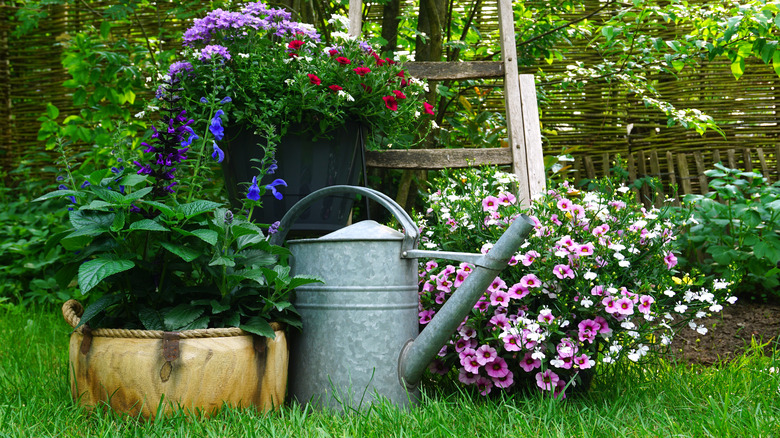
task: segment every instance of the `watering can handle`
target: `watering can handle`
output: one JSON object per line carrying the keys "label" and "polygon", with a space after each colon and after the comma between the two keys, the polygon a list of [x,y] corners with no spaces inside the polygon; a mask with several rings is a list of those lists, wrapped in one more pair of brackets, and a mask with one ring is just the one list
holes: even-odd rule
{"label": "watering can handle", "polygon": [[320,189],[309,194],[294,205],[283,217],[280,222],[277,233],[271,237],[270,243],[274,245],[281,245],[284,241],[290,227],[298,218],[312,203],[321,198],[338,194],[351,193],[364,195],[385,207],[399,222],[403,228],[404,232],[402,251],[408,251],[416,248],[419,236],[419,229],[407,212],[403,209],[388,196],[378,191],[366,187],[343,185],[335,185]]}

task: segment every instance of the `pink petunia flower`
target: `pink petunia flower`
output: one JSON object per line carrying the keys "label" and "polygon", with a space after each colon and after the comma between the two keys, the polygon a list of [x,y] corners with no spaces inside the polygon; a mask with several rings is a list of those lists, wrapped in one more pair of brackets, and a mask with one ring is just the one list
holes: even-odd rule
{"label": "pink petunia flower", "polygon": [[531,250],[524,255],[521,261],[524,266],[530,266],[536,258],[538,258],[540,255],[537,251],[533,250]]}
{"label": "pink petunia flower", "polygon": [[508,307],[510,299],[508,293],[499,289],[492,292],[490,296],[490,302],[491,306],[497,306]]}
{"label": "pink petunia flower", "polygon": [[485,396],[489,394],[492,390],[493,384],[492,380],[488,379],[484,377],[479,377],[475,384],[480,392],[481,395]]}
{"label": "pink petunia flower", "polygon": [[638,309],[641,313],[645,314],[649,314],[651,310],[651,307],[655,300],[652,296],[646,295],[640,296]]}
{"label": "pink petunia flower", "polygon": [[492,379],[495,386],[499,388],[508,388],[512,386],[514,382],[512,373],[510,370],[506,375],[501,377],[497,377]]}
{"label": "pink petunia flower", "polygon": [[628,316],[634,313],[633,309],[634,305],[632,300],[626,296],[620,298],[615,302],[615,306],[619,314]]}
{"label": "pink petunia flower", "polygon": [[522,369],[527,372],[530,372],[537,368],[541,367],[541,360],[533,358],[530,352],[527,352],[519,364]]}
{"label": "pink petunia flower", "polygon": [[490,195],[482,200],[483,211],[492,212],[497,210],[499,206],[500,202],[498,198],[494,196]]}
{"label": "pink petunia flower", "polygon": [[484,365],[491,362],[495,360],[497,356],[497,351],[492,347],[486,344],[481,346],[476,350],[476,354],[475,356],[477,361],[480,365]]}
{"label": "pink petunia flower", "polygon": [[667,269],[670,270],[677,265],[678,261],[676,257],[672,252],[668,252],[664,257],[664,261],[667,265]]}
{"label": "pink petunia flower", "polygon": [[519,351],[522,349],[518,346],[519,336],[514,334],[510,334],[503,337],[502,339],[504,343],[504,351]]}
{"label": "pink petunia flower", "polygon": [[557,278],[562,279],[567,278],[574,279],[575,277],[574,271],[567,265],[562,264],[558,264],[553,268],[553,272]]}
{"label": "pink petunia flower", "polygon": [[435,312],[434,310],[424,310],[418,314],[420,318],[418,323],[422,324],[426,324],[431,321],[432,317],[434,316]]}
{"label": "pink petunia flower", "polygon": [[465,368],[460,369],[458,378],[460,382],[468,385],[476,383],[480,375],[466,371]]}
{"label": "pink petunia flower", "polygon": [[527,288],[523,287],[521,283],[516,283],[507,290],[509,297],[513,299],[521,299],[528,295],[529,291]]}
{"label": "pink petunia flower", "polygon": [[578,324],[578,337],[581,342],[587,341],[591,343],[595,340],[595,338],[599,331],[600,325],[591,319],[585,319]]}
{"label": "pink petunia flower", "polygon": [[309,79],[311,84],[316,85],[320,85],[321,83],[321,79],[317,76],[314,74],[309,74],[307,75]]}
{"label": "pink petunia flower", "polygon": [[500,357],[496,357],[493,361],[486,365],[486,369],[488,376],[493,378],[497,378],[505,376],[509,373],[509,369],[507,364],[505,360]]}

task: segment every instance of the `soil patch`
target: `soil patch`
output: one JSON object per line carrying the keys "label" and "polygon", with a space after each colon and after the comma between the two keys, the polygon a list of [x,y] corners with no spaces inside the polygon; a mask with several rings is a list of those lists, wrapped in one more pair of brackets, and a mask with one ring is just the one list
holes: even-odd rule
{"label": "soil patch", "polygon": [[732,360],[742,355],[751,344],[752,339],[763,346],[765,354],[771,355],[773,350],[780,350],[778,339],[780,335],[780,303],[764,303],[741,298],[733,305],[728,305],[719,313],[698,321],[708,329],[708,333],[703,335],[686,327],[677,334],[672,343],[670,350],[675,357],[691,364],[711,365]]}

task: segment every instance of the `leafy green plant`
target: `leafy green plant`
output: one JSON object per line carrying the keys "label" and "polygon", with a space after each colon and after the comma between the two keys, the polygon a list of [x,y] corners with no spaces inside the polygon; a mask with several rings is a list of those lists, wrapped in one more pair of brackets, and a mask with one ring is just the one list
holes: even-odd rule
{"label": "leafy green plant", "polygon": [[[211,136],[221,131],[219,114],[212,120],[209,132],[198,136],[189,125],[194,123],[177,104],[178,81],[174,80],[160,88],[161,119],[139,160],[133,160],[134,167],[103,168],[77,179],[66,162],[67,177],[59,189],[37,199],[65,198],[71,202],[68,229],[53,236],[51,242],[61,244],[67,251],[62,258],[63,267],[57,277],[62,285],[77,279],[81,294],[94,299],[81,316],[81,324],[88,323],[94,327],[142,328],[153,330],[176,330],[235,326],[259,335],[273,337],[270,320],[299,325],[290,301],[290,293],[296,286],[317,280],[290,276],[287,249],[269,244],[262,229],[248,220],[253,209],[261,207],[259,200],[262,193],[285,183],[279,179],[262,188],[255,179],[248,190],[243,210],[235,213],[222,207],[223,203],[204,198],[202,189],[209,177],[206,146]],[[220,162],[223,156],[215,144],[212,158]],[[212,100],[212,114],[216,113],[219,102]]]}
{"label": "leafy green plant", "polygon": [[760,296],[768,293],[780,297],[780,270],[777,265],[780,260],[780,182],[771,184],[759,173],[731,169],[721,164],[716,164],[714,169],[704,172],[711,180],[709,184],[711,191],[704,195],[686,195],[684,200],[691,215],[685,222],[686,230],[678,239],[685,249],[688,262],[696,265],[703,273],[719,275],[732,268],[743,273],[743,279],[737,290],[748,295]]}

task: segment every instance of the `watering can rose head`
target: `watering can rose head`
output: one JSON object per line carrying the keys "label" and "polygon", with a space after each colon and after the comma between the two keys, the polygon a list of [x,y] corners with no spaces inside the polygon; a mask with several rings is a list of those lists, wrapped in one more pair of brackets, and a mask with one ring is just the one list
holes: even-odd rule
{"label": "watering can rose head", "polygon": [[[679,280],[675,241],[676,229],[663,210],[645,208],[635,198],[632,191],[609,180],[600,180],[597,192],[578,191],[566,183],[538,196],[526,210],[511,193],[513,176],[488,167],[451,173],[433,181],[427,216],[421,216],[423,242],[447,251],[490,250],[490,246],[519,212],[527,213],[535,225],[531,236],[509,262],[509,266],[491,285],[430,368],[433,373],[451,377],[453,368],[461,384],[477,386],[483,395],[496,390],[509,390],[529,386],[557,397],[588,382],[596,366],[605,366],[624,360],[639,362],[648,359],[653,344],[669,345],[674,329],[686,324],[704,334],[707,330],[695,320],[710,312],[719,312],[723,304],[735,302],[729,291],[736,277],[713,280],[690,274],[685,282]],[[425,326],[475,268],[467,263],[428,262],[421,266],[421,300],[420,323]]]}
{"label": "watering can rose head", "polygon": [[[377,49],[340,31],[333,32],[327,44],[311,25],[291,21],[290,13],[282,9],[269,8],[264,2],[245,3],[238,11],[213,10],[204,17],[195,20],[183,37],[183,60],[171,64],[167,74],[180,79],[185,98],[183,103],[190,113],[201,114],[208,118],[208,108],[200,105],[198,99],[202,96],[214,96],[225,89],[232,99],[232,104],[225,109],[233,123],[248,123],[272,142],[288,132],[297,133],[303,131],[316,137],[328,133],[350,121],[359,122],[372,130],[368,147],[379,148],[391,142],[398,147],[411,142],[432,125],[433,106],[423,101],[427,86],[424,81],[410,77],[399,61],[381,56]],[[336,28],[346,30],[347,19],[335,15],[329,22]]]}
{"label": "watering can rose head", "polygon": [[281,178],[267,184],[258,183],[275,164],[270,159],[259,164],[258,174],[248,192],[243,207],[234,211],[226,208],[219,187],[213,184],[213,167],[226,157],[219,144],[224,134],[225,107],[231,103],[229,98],[204,97],[199,103],[209,110],[207,119],[199,120],[178,105],[181,101],[178,75],[158,88],[160,119],[138,143],[140,148],[116,152],[123,155],[136,154],[127,166],[123,160],[113,167],[82,173],[69,163],[59,189],[40,198],[64,197],[68,199],[70,230],[55,237],[68,250],[61,261],[63,265],[61,281],[66,285],[75,280],[82,295],[90,302],[80,320],[94,327],[135,328],[172,331],[216,327],[240,327],[255,334],[274,337],[269,320],[298,324],[289,297],[294,282],[304,284],[313,280],[290,277],[286,249],[268,243],[265,228],[248,221],[253,208],[262,208],[259,198],[268,189],[281,198],[286,183]]}

